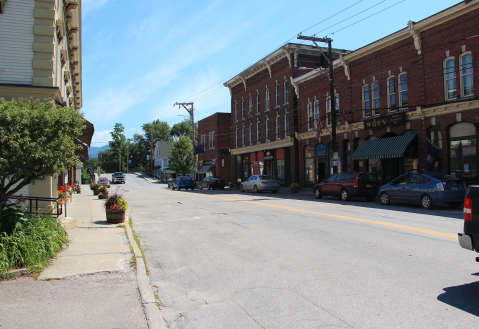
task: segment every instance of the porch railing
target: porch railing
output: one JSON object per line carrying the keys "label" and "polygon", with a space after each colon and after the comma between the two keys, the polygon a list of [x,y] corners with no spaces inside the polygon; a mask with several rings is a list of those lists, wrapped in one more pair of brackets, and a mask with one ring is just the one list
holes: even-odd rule
{"label": "porch railing", "polygon": [[30,212],[38,212],[38,210],[42,208],[47,207],[48,206],[44,204],[39,207],[39,203],[52,203],[56,205],[56,213],[53,213],[53,207],[51,215],[59,217],[58,216],[62,215],[63,211],[63,209],[62,205],[58,204],[56,198],[37,197],[27,196],[10,196],[9,199],[20,201],[27,203],[27,207],[28,207]]}

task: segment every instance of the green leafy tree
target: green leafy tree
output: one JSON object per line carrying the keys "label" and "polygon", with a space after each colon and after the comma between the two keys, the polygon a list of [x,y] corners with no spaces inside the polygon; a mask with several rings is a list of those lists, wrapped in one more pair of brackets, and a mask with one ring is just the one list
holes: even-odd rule
{"label": "green leafy tree", "polygon": [[[191,120],[187,119],[186,119],[181,122],[176,124],[171,128],[170,135],[177,138],[183,136],[189,137],[191,140],[192,133],[192,129]],[[198,127],[197,123],[195,123],[195,141],[197,141],[197,137]]]}
{"label": "green leafy tree", "polygon": [[167,122],[163,122],[159,120],[156,120],[151,123],[147,123],[142,126],[142,128],[144,132],[144,137],[149,143],[151,139],[151,132],[153,132],[153,139],[152,137],[153,142],[160,140],[171,140],[171,136],[170,133],[171,129]]}
{"label": "green leafy tree", "polygon": [[[119,170],[119,159],[121,156],[121,170],[126,167],[124,165],[126,162],[126,146],[127,140],[124,134],[124,130],[125,130],[124,126],[120,123],[116,123],[113,131],[110,133],[112,137],[112,141],[109,142],[111,152],[107,152],[107,159],[109,162],[113,162],[113,160],[116,156],[117,169],[112,172]],[[111,171],[106,171],[109,172]]]}
{"label": "green leafy tree", "polygon": [[[171,162],[171,166],[175,169],[176,173],[182,175],[192,173],[193,169],[193,150],[192,143],[190,138],[185,136],[181,136],[178,140],[174,142],[171,151],[171,156],[170,160]],[[184,162],[183,159],[185,154],[188,156]]]}
{"label": "green leafy tree", "polygon": [[50,100],[16,99],[8,102],[0,98],[0,213],[7,199],[25,186],[37,180],[41,180],[45,176],[52,176],[66,171],[68,167],[72,166],[76,163],[77,157],[74,152],[78,148],[73,138],[81,136],[85,121],[82,113],[72,108],[59,106]]}

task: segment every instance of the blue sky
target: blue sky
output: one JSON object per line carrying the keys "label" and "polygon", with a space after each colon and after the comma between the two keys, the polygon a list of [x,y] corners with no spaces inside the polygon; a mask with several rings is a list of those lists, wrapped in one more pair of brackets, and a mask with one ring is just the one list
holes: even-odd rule
{"label": "blue sky", "polygon": [[315,0],[276,1],[272,0],[215,1],[181,0],[174,1],[154,0],[82,0],[83,109],[86,118],[96,126],[92,146],[106,145],[116,122],[125,125],[127,138],[140,131],[142,124],[159,119],[172,125],[185,119],[177,115],[187,115],[186,111],[173,106],[174,102],[191,101],[195,102],[195,121],[200,120],[216,112],[230,112],[230,93],[222,83],[287,42],[298,42],[295,37],[299,33],[322,37],[374,14],[378,14],[332,35],[333,47],[354,50],[405,27],[409,20],[418,21],[454,5],[458,1],[436,0]]}

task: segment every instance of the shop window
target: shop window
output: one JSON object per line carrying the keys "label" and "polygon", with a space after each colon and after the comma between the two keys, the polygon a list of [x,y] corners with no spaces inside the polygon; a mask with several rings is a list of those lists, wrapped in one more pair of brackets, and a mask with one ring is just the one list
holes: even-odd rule
{"label": "shop window", "polygon": [[288,88],[289,90],[288,81],[284,81],[284,103],[287,104],[289,103],[288,98],[289,100],[289,93]]}
{"label": "shop window", "polygon": [[289,137],[290,122],[289,121],[289,113],[285,113],[285,120],[284,118],[285,124],[285,138],[288,137]]}
{"label": "shop window", "polygon": [[364,116],[365,118],[369,118],[371,116],[370,103],[370,92],[369,85],[364,85],[362,88],[362,101],[364,112]]}
{"label": "shop window", "polygon": [[[418,170],[419,157],[418,148],[418,138],[416,137],[409,145],[405,151],[403,155],[403,173],[412,172],[417,172]],[[417,135],[417,131],[411,129],[402,131],[401,136],[408,135]],[[395,177],[391,177],[392,180]]]}
{"label": "shop window", "polygon": [[379,83],[377,82],[373,82],[372,87],[372,97],[373,99],[372,104],[372,108],[378,110],[373,110],[372,113],[373,111],[372,115],[377,116],[375,115],[379,116],[380,114],[380,92]]}
{"label": "shop window", "polygon": [[313,184],[314,182],[314,150],[313,146],[307,145],[305,148],[305,183],[308,184]]}
{"label": "shop window", "polygon": [[342,162],[343,172],[352,172],[353,170],[351,163],[351,159],[350,161],[349,158],[351,155],[351,144],[349,140],[344,140],[343,143],[343,157]]}
{"label": "shop window", "polygon": [[402,109],[406,110],[408,105],[408,90],[407,77],[407,73],[403,73],[401,74],[400,74],[398,79],[399,85],[398,84],[399,94],[399,105]]}
{"label": "shop window", "polygon": [[314,122],[313,109],[313,105],[312,103],[308,103],[307,105],[308,123],[308,130],[312,130],[314,127]]}
{"label": "shop window", "polygon": [[445,90],[445,96],[446,100],[455,100],[457,97],[456,76],[455,67],[455,58],[449,58],[444,61],[444,68]]}
{"label": "shop window", "polygon": [[260,112],[260,106],[261,102],[260,98],[260,94],[258,92],[256,99],[257,97],[256,101],[257,99],[257,114],[261,113]]}
{"label": "shop window", "polygon": [[471,53],[465,53],[459,57],[460,62],[461,88],[461,97],[468,97],[473,96],[473,74],[472,57]]}
{"label": "shop window", "polygon": [[443,154],[443,150],[442,152],[443,147],[442,138],[442,131],[440,126],[433,126],[428,129],[428,138],[431,143],[440,149],[439,153],[434,164],[432,165],[433,167],[433,171],[438,172],[443,172],[442,160]]}
{"label": "shop window", "polygon": [[278,83],[276,86],[276,106],[280,106],[280,86]]}
{"label": "shop window", "polygon": [[388,107],[390,112],[392,112],[396,111],[397,107],[396,94],[396,78],[394,77],[390,77],[387,81],[388,101]]}
{"label": "shop window", "polygon": [[472,123],[462,122],[464,123],[459,123],[451,127],[449,131],[450,165],[450,172],[453,177],[461,178],[469,183],[476,180],[477,176],[477,145],[476,128]]}

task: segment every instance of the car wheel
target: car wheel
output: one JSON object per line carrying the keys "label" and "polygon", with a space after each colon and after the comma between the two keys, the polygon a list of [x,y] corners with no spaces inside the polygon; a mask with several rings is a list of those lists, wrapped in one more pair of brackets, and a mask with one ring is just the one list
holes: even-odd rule
{"label": "car wheel", "polygon": [[373,202],[375,199],[375,197],[373,196],[371,197],[366,197],[366,200],[369,202]]}
{"label": "car wheel", "polygon": [[254,193],[259,193],[259,191],[256,185],[254,187]]}
{"label": "car wheel", "polygon": [[209,184],[208,186],[208,190],[211,190],[211,186]]}
{"label": "car wheel", "polygon": [[189,188],[187,187],[185,187],[186,192]]}
{"label": "car wheel", "polygon": [[241,192],[245,192],[243,185],[240,185],[240,190]]}
{"label": "car wheel", "polygon": [[344,201],[348,201],[350,199],[349,192],[348,193],[347,189],[343,189],[342,191],[341,189],[341,199]]}
{"label": "car wheel", "polygon": [[221,190],[224,190],[225,188],[226,187],[221,187]]}
{"label": "car wheel", "polygon": [[199,189],[202,190],[203,189],[202,185],[199,185]]}
{"label": "car wheel", "polygon": [[321,189],[320,188],[316,188],[314,191],[314,195],[316,199],[321,199],[322,197]]}
{"label": "car wheel", "polygon": [[177,188],[178,192],[180,189],[179,185]]}
{"label": "car wheel", "polygon": [[433,207],[433,203],[432,198],[428,195],[426,194],[421,197],[421,204],[423,208],[427,209],[431,209]]}
{"label": "car wheel", "polygon": [[384,205],[389,205],[391,203],[390,200],[389,196],[386,192],[382,192],[380,195],[380,202]]}
{"label": "car wheel", "polygon": [[276,190],[273,190],[272,193],[275,194],[279,191]]}
{"label": "car wheel", "polygon": [[449,206],[453,209],[455,209],[460,208],[458,207],[462,204],[458,202],[452,202],[454,203],[449,203]]}

